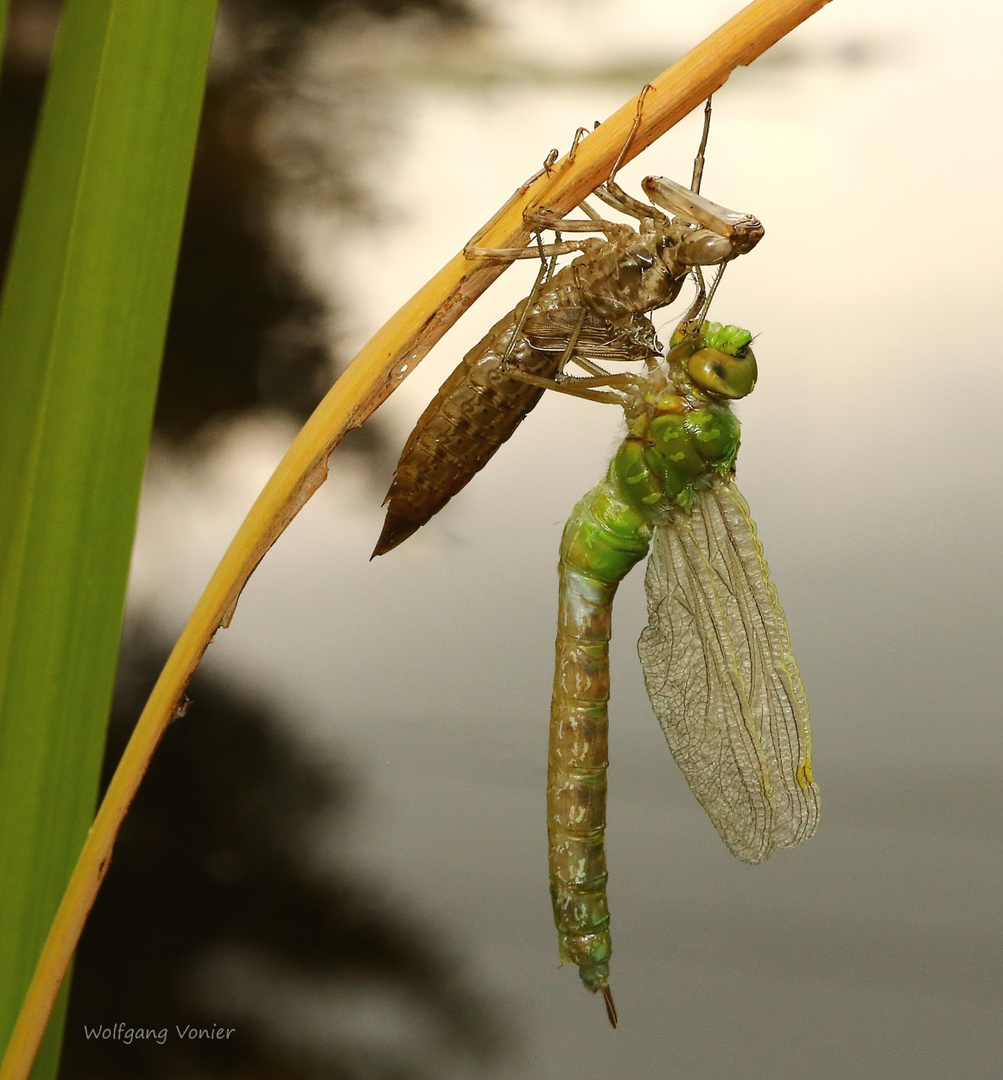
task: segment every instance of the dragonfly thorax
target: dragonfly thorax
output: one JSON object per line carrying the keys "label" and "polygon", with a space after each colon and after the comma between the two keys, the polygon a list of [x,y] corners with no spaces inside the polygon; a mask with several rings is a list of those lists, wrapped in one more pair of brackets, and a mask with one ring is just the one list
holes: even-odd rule
{"label": "dragonfly thorax", "polygon": [[695,237],[708,231],[695,229],[686,221],[674,222],[663,216],[642,219],[638,232],[624,225],[621,232],[612,230],[607,241],[591,241],[574,264],[575,279],[591,312],[616,326],[631,317],[651,311],[670,303],[676,298],[693,263],[712,261],[705,251],[700,257],[690,248]]}
{"label": "dragonfly thorax", "polygon": [[728,402],[752,391],[756,377],[755,359],[749,347],[752,334],[737,327],[704,322],[695,333],[693,327],[679,329],[665,358],[650,371],[635,395],[625,405],[629,432],[611,465],[626,501],[651,524],[664,524],[676,510],[689,506],[694,490],[732,472],[739,445],[739,423]]}
{"label": "dragonfly thorax", "polygon": [[679,508],[688,506],[694,490],[732,472],[739,445],[739,422],[727,405],[714,403],[702,395],[680,395],[667,392],[651,404],[646,415],[637,417],[630,427],[630,432],[618,451],[613,464],[621,490],[629,503],[651,524],[662,524]]}

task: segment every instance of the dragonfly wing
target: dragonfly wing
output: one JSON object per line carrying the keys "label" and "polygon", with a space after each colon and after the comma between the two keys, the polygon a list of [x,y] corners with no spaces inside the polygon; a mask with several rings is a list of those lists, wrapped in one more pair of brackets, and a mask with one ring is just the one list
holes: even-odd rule
{"label": "dragonfly wing", "polygon": [[819,797],[811,775],[808,709],[784,619],[746,503],[734,486],[722,480],[694,494],[691,513],[681,512],[670,523],[656,530],[646,577],[649,621],[638,646],[649,696],[673,754],[691,788],[733,854],[747,862],[761,862],[776,847],[791,847],[811,835],[817,825]]}

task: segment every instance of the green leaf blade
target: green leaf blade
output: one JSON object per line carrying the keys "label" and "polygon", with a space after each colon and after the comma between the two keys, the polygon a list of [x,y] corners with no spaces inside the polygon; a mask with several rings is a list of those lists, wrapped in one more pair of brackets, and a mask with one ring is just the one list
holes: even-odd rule
{"label": "green leaf blade", "polygon": [[68,0],[63,17],[0,311],[0,733],[0,875],[6,896],[0,912],[0,1033],[5,1043],[50,922],[93,813],[138,503],[215,13],[215,0]]}

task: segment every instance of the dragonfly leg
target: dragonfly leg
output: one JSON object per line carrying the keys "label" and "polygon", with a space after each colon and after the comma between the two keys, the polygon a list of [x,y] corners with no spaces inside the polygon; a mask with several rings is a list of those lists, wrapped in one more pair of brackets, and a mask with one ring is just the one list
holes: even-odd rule
{"label": "dragonfly leg", "polygon": [[631,196],[612,180],[608,180],[605,184],[595,190],[594,194],[602,201],[623,213],[640,220],[647,218],[654,218],[665,219],[665,215],[652,204],[640,201]]}
{"label": "dragonfly leg", "polygon": [[[697,292],[689,308],[677,325],[677,332],[685,327],[684,334],[688,338],[699,333],[701,323],[706,316],[709,304],[705,280],[702,271],[702,267],[695,266],[690,269],[697,288]],[[716,290],[717,284],[716,279],[712,292]]]}
{"label": "dragonfly leg", "polygon": [[579,207],[588,215],[587,219],[581,219],[561,217],[554,212],[546,209],[540,209],[527,214],[524,219],[535,230],[550,230],[557,233],[578,232],[602,232],[611,238],[620,238],[634,231],[622,223],[615,222],[604,219],[594,211],[583,201]]}
{"label": "dragonfly leg", "polygon": [[507,261],[522,259],[555,256],[582,251],[587,241],[571,240],[537,246],[529,246],[521,248],[488,248],[468,245],[464,250],[464,256],[469,259],[502,260]]}
{"label": "dragonfly leg", "polygon": [[501,363],[503,367],[508,367],[516,342],[521,338],[526,319],[530,310],[539,294],[541,286],[552,275],[555,265],[554,258],[548,263],[543,251],[544,247],[538,233],[536,237],[538,253],[541,261],[541,265],[530,293],[522,307],[515,329],[510,339]]}
{"label": "dragonfly leg", "polygon": [[[590,372],[591,377],[581,377],[564,374],[562,379],[573,380],[576,385],[590,387],[607,386],[613,388],[630,390],[636,393],[645,383],[645,379],[631,372],[626,372],[615,374],[606,371],[597,364],[587,358],[578,356],[572,361],[585,371]],[[656,353],[655,358],[657,362],[661,361],[661,355]]]}
{"label": "dragonfly leg", "polygon": [[555,380],[524,371],[512,364],[504,373],[512,379],[543,389],[602,403],[623,405],[623,394],[614,389],[606,392],[595,389],[596,385],[611,385],[611,380],[618,380],[626,376],[610,376],[606,379],[580,379],[562,374]]}
{"label": "dragonfly leg", "polygon": [[[614,179],[621,163],[629,148],[640,122],[645,96],[651,88],[649,83],[642,91],[639,97],[634,122],[625,144],[607,181],[595,191],[596,196],[609,205],[622,212],[639,220],[654,217],[661,218],[665,216],[659,210],[649,203],[645,203],[632,197],[617,184]],[[709,132],[711,112],[711,98],[708,96],[704,112],[704,124],[701,139],[695,159],[691,189],[695,193],[699,193],[704,163],[704,158]]]}
{"label": "dragonfly leg", "polygon": [[697,293],[688,310],[677,326],[677,333],[682,330],[685,338],[691,339],[699,335],[703,323],[727,265],[726,261],[720,264],[709,291],[706,287],[702,270],[698,265],[691,268],[698,287]]}
{"label": "dragonfly leg", "polygon": [[618,172],[628,152],[640,125],[645,98],[653,88],[652,84],[646,83],[638,95],[635,115],[631,129],[618,156],[611,169],[607,182],[611,182]]}
{"label": "dragonfly leg", "polygon": [[617,374],[605,373],[599,376],[591,377],[584,377],[564,376],[560,387],[565,388],[569,385],[584,388],[607,387],[613,390],[621,390],[636,395],[639,386],[646,384],[644,379],[630,372]]}
{"label": "dragonfly leg", "polygon": [[703,128],[700,142],[694,164],[690,188],[695,194],[700,192],[703,170],[705,162],[705,153],[710,129],[712,106],[712,95],[707,98],[705,105]]}
{"label": "dragonfly leg", "polygon": [[588,129],[580,126],[576,131],[573,140],[571,148],[568,155],[568,165],[572,164],[576,156],[580,141],[590,133]]}
{"label": "dragonfly leg", "polygon": [[[582,209],[589,215],[587,219],[574,219],[562,217],[550,210],[540,209],[526,215],[524,220],[536,232],[547,230],[557,234],[590,232],[594,233],[603,232],[609,240],[624,239],[635,231],[628,226],[602,218],[583,202]],[[523,248],[489,248],[468,244],[464,249],[464,255],[469,259],[509,260],[542,256],[549,257],[583,251],[588,240],[560,240],[551,243]],[[647,216],[652,216],[655,208],[649,207]]]}
{"label": "dragonfly leg", "polygon": [[597,229],[601,229],[608,239],[614,243],[625,238],[624,226],[620,223],[611,222],[603,218],[584,200],[578,205],[587,214],[589,219],[594,222]]}
{"label": "dragonfly leg", "polygon": [[562,372],[575,350],[585,319],[588,310],[583,306],[579,310],[575,323],[569,336],[567,344],[557,365],[557,371]]}
{"label": "dragonfly leg", "polygon": [[573,358],[573,362],[591,375],[601,377],[608,377],[609,373],[607,372],[597,364],[585,357],[578,356]]}

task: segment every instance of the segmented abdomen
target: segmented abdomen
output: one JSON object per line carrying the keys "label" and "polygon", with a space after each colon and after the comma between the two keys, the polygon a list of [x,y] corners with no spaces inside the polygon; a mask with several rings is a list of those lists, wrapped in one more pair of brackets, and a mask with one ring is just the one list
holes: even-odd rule
{"label": "segmented abdomen", "polygon": [[672,301],[678,293],[682,277],[673,275],[649,250],[655,242],[625,226],[615,241],[593,241],[578,260],[558,272],[535,297],[531,296],[498,322],[452,373],[418,421],[402,453],[387,499],[387,515],[374,555],[386,553],[420,528],[475,476],[539,401],[543,390],[512,377],[507,370],[514,369],[553,380],[570,357],[577,354],[596,362],[645,360],[660,350],[648,312]]}
{"label": "segmented abdomen", "polygon": [[487,462],[538,402],[544,390],[508,376],[504,370],[512,364],[524,371],[551,379],[557,374],[562,351],[546,352],[533,348],[523,333],[514,341],[528,298],[498,322],[477,346],[465,355],[420,417],[403,450],[386,501],[388,508],[384,526],[373,554],[379,556],[397,546],[435,515]]}
{"label": "segmented abdomen", "polygon": [[611,947],[606,893],[605,824],[609,680],[608,653],[613,599],[620,580],[646,554],[652,530],[621,498],[616,481],[608,477],[576,506],[563,532],[559,569],[559,613],[549,747],[547,813],[551,891],[561,959],[577,964],[584,984],[593,991],[607,987]]}

